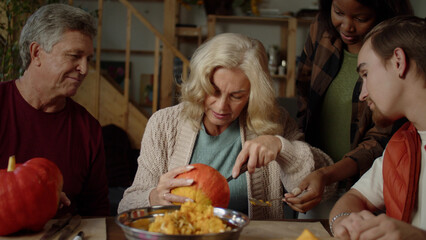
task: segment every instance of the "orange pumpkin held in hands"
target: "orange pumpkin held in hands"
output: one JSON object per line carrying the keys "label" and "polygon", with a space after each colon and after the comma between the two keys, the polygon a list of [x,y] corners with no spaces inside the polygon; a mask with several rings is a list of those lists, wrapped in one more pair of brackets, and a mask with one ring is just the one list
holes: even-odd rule
{"label": "orange pumpkin held in hands", "polygon": [[193,179],[194,183],[190,186],[180,187],[172,189],[171,193],[175,195],[184,196],[189,198],[193,200],[197,203],[214,205],[212,206],[216,207],[227,208],[230,198],[230,191],[228,183],[225,178],[225,177],[221,175],[219,171],[207,165],[199,163],[194,164],[190,164],[195,168],[189,171],[178,175],[176,178]]}
{"label": "orange pumpkin held in hands", "polygon": [[15,164],[15,156],[9,157],[9,165],[7,170],[0,168],[0,235],[7,235],[23,229],[34,231],[38,231],[42,230],[47,221],[54,217],[57,211],[63,184],[63,177],[58,167],[52,162],[44,158],[33,158],[22,164]]}

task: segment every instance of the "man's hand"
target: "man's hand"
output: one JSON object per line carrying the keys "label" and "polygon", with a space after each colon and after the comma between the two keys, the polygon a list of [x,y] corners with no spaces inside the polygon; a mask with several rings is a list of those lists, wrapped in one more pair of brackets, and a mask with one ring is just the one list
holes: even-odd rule
{"label": "man's hand", "polygon": [[318,169],[305,177],[299,185],[299,186],[291,191],[291,193],[286,193],[284,201],[294,210],[303,213],[311,209],[317,205],[322,199],[322,197],[326,183],[325,179],[325,175],[323,174],[322,169]]}
{"label": "man's hand", "polygon": [[71,205],[71,201],[70,200],[63,191],[62,193],[61,191],[59,205],[59,209],[60,209],[64,206],[69,206]]}
{"label": "man's hand", "polygon": [[383,214],[376,216],[369,211],[365,210],[357,213],[352,213],[348,216],[343,217],[335,222],[333,226],[334,234],[336,238],[354,240],[358,239],[369,240],[377,239],[390,240],[401,240],[422,239],[426,239],[426,231],[413,226],[409,224],[389,217]]}

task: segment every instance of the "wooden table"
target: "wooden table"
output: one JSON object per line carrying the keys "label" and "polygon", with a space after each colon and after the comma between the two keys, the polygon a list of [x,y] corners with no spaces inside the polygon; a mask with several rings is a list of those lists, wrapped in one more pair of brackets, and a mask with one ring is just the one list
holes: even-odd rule
{"label": "wooden table", "polygon": [[110,240],[124,240],[126,239],[124,233],[120,227],[115,223],[115,217],[107,217],[106,219],[107,235],[107,239]]}
{"label": "wooden table", "polygon": [[[107,239],[110,240],[124,240],[126,239],[124,233],[120,227],[115,223],[115,218],[113,217],[107,217],[106,219],[107,235]],[[286,219],[281,221],[298,222],[321,222],[321,223],[326,230],[330,233],[329,228],[329,224],[328,219],[306,219],[302,220],[296,219]]]}

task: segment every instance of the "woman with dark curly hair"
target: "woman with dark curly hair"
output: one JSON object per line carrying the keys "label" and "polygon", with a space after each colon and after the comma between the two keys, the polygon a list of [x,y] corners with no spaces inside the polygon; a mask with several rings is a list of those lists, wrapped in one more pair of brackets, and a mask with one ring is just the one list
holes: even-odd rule
{"label": "woman with dark curly hair", "polygon": [[[296,211],[305,212],[311,209],[321,201],[324,187],[335,182],[339,182],[341,192],[345,192],[347,186],[369,169],[375,159],[380,156],[393,131],[399,124],[386,128],[380,128],[374,125],[371,116],[371,112],[365,102],[360,102],[358,97],[361,90],[362,82],[356,71],[357,56],[362,44],[364,36],[377,24],[386,19],[399,15],[412,14],[412,9],[408,0],[320,0],[320,13],[310,27],[309,35],[304,47],[299,65],[297,81],[298,101],[298,117],[299,127],[305,134],[305,140],[313,146],[320,148],[332,158],[335,164],[315,171],[300,182],[299,187],[305,193],[297,197],[293,194],[286,194],[286,201]],[[329,204],[325,203],[303,217],[326,218],[336,199],[331,199]]]}

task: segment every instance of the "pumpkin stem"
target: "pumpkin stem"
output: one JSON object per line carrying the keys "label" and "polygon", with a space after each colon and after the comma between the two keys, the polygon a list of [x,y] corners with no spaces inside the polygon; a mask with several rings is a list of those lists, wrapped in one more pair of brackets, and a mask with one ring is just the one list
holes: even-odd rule
{"label": "pumpkin stem", "polygon": [[13,156],[10,156],[9,159],[8,165],[7,172],[10,172],[15,170],[15,164],[16,162],[14,154]]}

